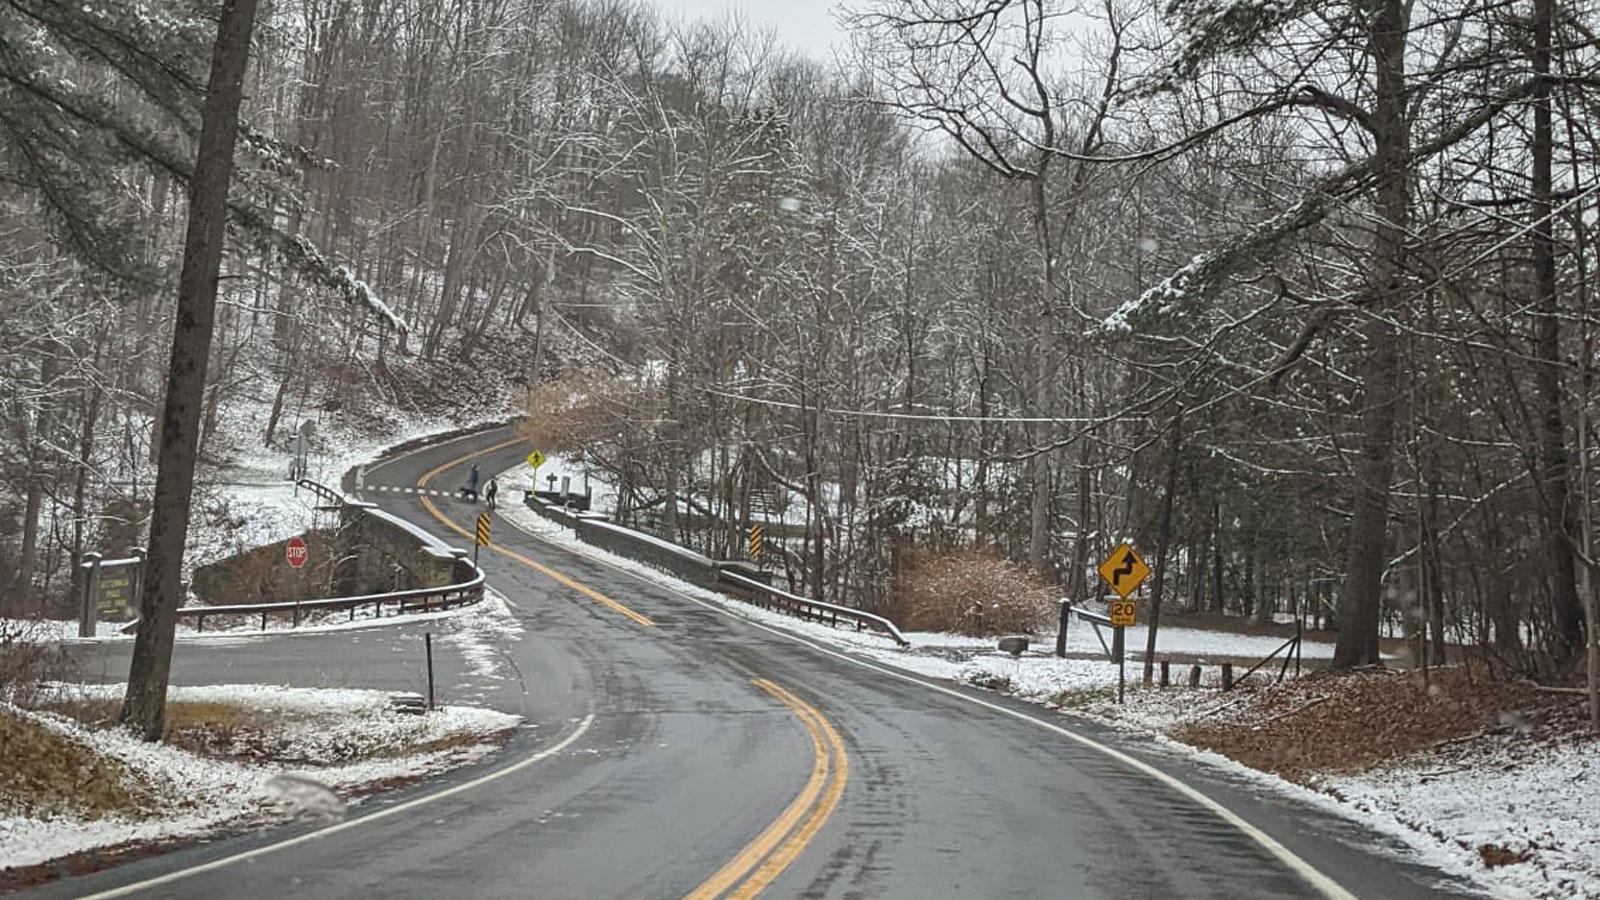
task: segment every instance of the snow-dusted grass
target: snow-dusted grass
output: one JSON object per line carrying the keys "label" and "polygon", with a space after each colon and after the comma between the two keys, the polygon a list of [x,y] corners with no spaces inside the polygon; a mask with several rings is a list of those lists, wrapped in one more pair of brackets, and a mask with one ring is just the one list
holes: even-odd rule
{"label": "snow-dusted grass", "polygon": [[[0,868],[30,866],[76,852],[134,842],[156,842],[202,836],[219,828],[261,824],[303,814],[340,814],[344,803],[338,796],[359,793],[368,786],[424,776],[478,760],[499,746],[495,736],[517,726],[518,717],[485,709],[447,706],[424,716],[398,714],[389,710],[389,694],[377,691],[304,689],[254,684],[173,688],[173,701],[224,705],[247,711],[253,720],[278,723],[273,732],[276,758],[297,760],[292,772],[277,766],[203,757],[166,744],[150,744],[118,729],[91,729],[64,715],[5,708],[7,714],[35,723],[122,764],[126,772],[160,801],[154,811],[128,811],[90,820],[69,815],[53,818],[24,818],[0,809]],[[122,685],[61,685],[52,690],[54,702],[108,701],[121,697]]]}
{"label": "snow-dusted grass", "polygon": [[[1360,775],[1320,776],[1311,789],[1166,737],[1166,732],[1248,701],[1245,694],[1222,694],[1209,674],[1200,688],[1145,689],[1139,684],[1142,668],[1129,655],[1126,703],[1116,703],[1117,667],[1098,659],[1058,659],[1033,652],[1016,660],[993,649],[993,640],[927,633],[906,634],[913,647],[900,650],[885,636],[802,621],[690,585],[652,568],[583,543],[572,532],[515,503],[505,505],[502,516],[516,526],[570,550],[638,574],[750,620],[925,677],[992,686],[1069,714],[1084,715],[1136,733],[1153,747],[1206,764],[1272,792],[1290,796],[1360,822],[1409,846],[1420,860],[1475,882],[1495,896],[1525,900],[1600,900],[1600,819],[1593,814],[1600,794],[1600,740],[1511,750],[1503,744],[1480,742],[1459,746],[1447,760],[1424,753]],[[1283,639],[1170,627],[1158,633],[1158,652],[1229,657],[1263,656],[1280,646]],[[1091,626],[1075,622],[1068,630],[1068,653],[1086,654],[1103,652]],[[1485,844],[1528,855],[1525,861],[1487,868],[1478,849]],[[1325,642],[1305,641],[1302,652],[1306,658],[1327,658],[1333,648]],[[1133,629],[1128,643],[1142,647],[1142,629]]]}
{"label": "snow-dusted grass", "polygon": [[1383,820],[1412,844],[1445,855],[1454,868],[1477,873],[1484,872],[1483,846],[1495,848],[1523,861],[1498,865],[1489,872],[1503,896],[1582,900],[1600,900],[1600,820],[1595,807],[1600,798],[1600,741],[1515,748],[1499,741],[1487,741],[1451,755],[1419,755],[1360,775],[1324,776],[1314,785],[1369,817]]}

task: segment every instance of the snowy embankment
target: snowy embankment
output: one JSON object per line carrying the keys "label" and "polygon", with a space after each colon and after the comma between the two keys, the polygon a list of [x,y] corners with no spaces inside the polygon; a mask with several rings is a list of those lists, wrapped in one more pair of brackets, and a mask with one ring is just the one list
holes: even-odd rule
{"label": "snowy embankment", "polygon": [[[135,801],[110,810],[39,809],[24,796],[0,789],[0,869],[28,867],[91,849],[155,844],[204,836],[221,828],[249,827],[301,816],[336,817],[369,790],[426,776],[477,760],[497,749],[520,718],[487,709],[448,706],[420,716],[392,711],[387,692],[341,689],[299,689],[257,684],[173,688],[170,702],[203,706],[219,725],[197,729],[191,740],[209,743],[205,755],[167,743],[149,744],[120,729],[88,727],[66,714],[0,707],[0,714],[39,729],[114,766]],[[122,685],[54,685],[49,689],[43,709],[112,703],[123,693]]]}
{"label": "snowy embankment", "polygon": [[[502,516],[516,526],[575,552],[643,576],[756,623],[794,633],[821,645],[926,677],[993,688],[1071,715],[1083,715],[1149,737],[1165,751],[1205,762],[1267,790],[1312,803],[1398,838],[1425,862],[1474,881],[1496,897],[1547,900],[1600,900],[1600,820],[1594,816],[1594,798],[1600,795],[1600,741],[1533,743],[1482,737],[1395,758],[1360,773],[1317,773],[1303,786],[1165,736],[1251,699],[1248,692],[1222,694],[1209,677],[1201,688],[1142,689],[1142,663],[1128,662],[1129,691],[1124,705],[1116,704],[1117,667],[1101,658],[1055,658],[1035,651],[1017,659],[996,651],[993,639],[910,632],[911,649],[901,650],[885,636],[802,621],[687,584],[654,569],[581,542],[570,531],[513,502],[502,508]],[[1158,653],[1209,655],[1225,658],[1264,656],[1282,644],[1282,639],[1170,627],[1159,632]],[[1103,653],[1092,627],[1075,622],[1068,630],[1069,654]],[[1331,657],[1331,644],[1306,640],[1302,652],[1307,659]],[[1143,629],[1132,629],[1133,642],[1142,645]]]}
{"label": "snowy embankment", "polygon": [[[292,455],[287,449],[264,448],[261,442],[271,405],[245,399],[224,406],[213,453],[226,462],[206,474],[202,491],[197,496],[189,535],[187,565],[198,566],[282,540],[306,530],[314,520],[318,497],[289,480]],[[345,473],[372,461],[389,448],[451,428],[505,421],[510,409],[486,407],[454,422],[392,410],[384,416],[385,430],[375,430],[369,422],[353,426],[336,419],[314,420],[306,477],[338,489]],[[287,442],[301,422],[286,420],[279,425],[279,442]]]}

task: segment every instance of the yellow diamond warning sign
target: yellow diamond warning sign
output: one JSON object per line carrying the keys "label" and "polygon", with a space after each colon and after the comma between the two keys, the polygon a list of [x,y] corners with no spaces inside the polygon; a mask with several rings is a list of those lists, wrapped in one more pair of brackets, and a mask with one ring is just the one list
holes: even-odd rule
{"label": "yellow diamond warning sign", "polygon": [[1106,582],[1121,598],[1126,599],[1150,574],[1151,570],[1133,547],[1126,542],[1116,548],[1101,565],[1097,571]]}

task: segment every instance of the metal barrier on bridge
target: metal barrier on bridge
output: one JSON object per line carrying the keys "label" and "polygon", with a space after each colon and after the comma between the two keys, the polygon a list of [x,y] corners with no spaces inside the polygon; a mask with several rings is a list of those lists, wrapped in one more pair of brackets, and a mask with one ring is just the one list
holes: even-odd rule
{"label": "metal barrier on bridge", "polygon": [[794,595],[725,569],[718,569],[719,587],[731,595],[808,620],[820,622],[837,627],[842,619],[847,623],[853,623],[858,631],[870,628],[883,632],[902,647],[909,647],[910,643],[891,620],[875,614],[850,607],[818,601]]}

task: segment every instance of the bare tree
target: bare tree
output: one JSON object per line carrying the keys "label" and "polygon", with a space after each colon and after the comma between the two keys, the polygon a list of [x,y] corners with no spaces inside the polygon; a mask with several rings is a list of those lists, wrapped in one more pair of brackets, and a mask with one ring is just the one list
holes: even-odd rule
{"label": "bare tree", "polygon": [[190,184],[189,223],[185,242],[169,376],[167,382],[152,525],[139,606],[140,614],[126,694],[118,722],[134,726],[148,742],[162,739],[165,728],[165,705],[178,606],[182,604],[181,583],[184,550],[188,533],[201,412],[228,216],[227,207],[244,81],[257,7],[256,0],[224,0],[214,47],[193,177]]}

